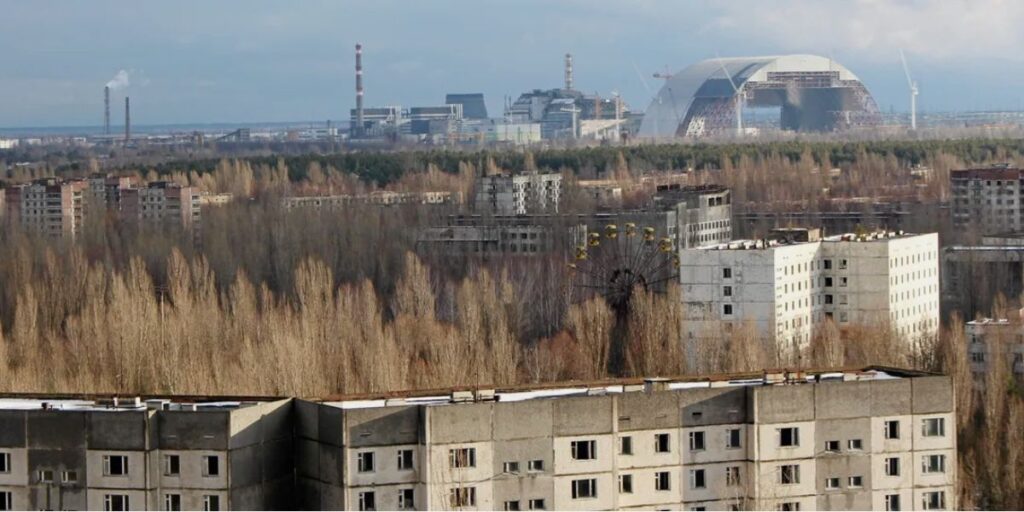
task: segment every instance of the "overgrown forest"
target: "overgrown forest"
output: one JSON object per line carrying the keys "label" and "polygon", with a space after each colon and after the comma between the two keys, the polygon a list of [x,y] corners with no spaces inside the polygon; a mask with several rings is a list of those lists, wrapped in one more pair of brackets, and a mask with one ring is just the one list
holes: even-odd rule
{"label": "overgrown forest", "polygon": [[[566,211],[592,208],[573,188],[575,178],[610,178],[635,183],[652,174],[688,172],[680,178],[690,183],[717,182],[734,188],[737,210],[774,204],[832,207],[839,198],[884,197],[938,204],[947,198],[949,170],[965,165],[1018,160],[1024,148],[1020,140],[889,143],[782,143],[762,145],[660,146],[509,153],[346,154],[333,156],[237,160],[131,169],[144,178],[164,177],[214,193],[232,193],[234,202],[205,210],[198,233],[126,224],[112,215],[90,215],[76,240],[44,240],[7,225],[0,228],[0,391],[235,394],[315,396],[340,393],[603,378],[609,375],[612,339],[618,319],[604,300],[575,293],[572,276],[566,269],[568,254],[529,257],[451,258],[417,249],[415,232],[465,208],[358,205],[324,212],[282,210],[279,198],[295,194],[361,193],[378,189],[471,192],[475,175],[505,169],[545,168],[566,173]],[[1024,457],[1024,398],[1006,367],[990,373],[983,393],[972,385],[962,319],[947,318],[940,337],[911,346],[893,337],[884,326],[826,327],[817,332],[809,349],[800,355],[775,351],[752,327],[742,327],[690,354],[681,351],[678,289],[664,293],[638,292],[630,309],[622,375],[657,375],[879,364],[951,373],[958,391],[961,507],[1024,509],[1024,481],[1018,469]],[[59,172],[47,166],[11,171],[5,178],[20,181]],[[939,217],[917,218],[922,230],[945,231]],[[59,173],[80,175],[101,169],[94,161]],[[916,164],[932,169],[925,177],[910,173]],[[637,203],[651,190],[638,186]]]}

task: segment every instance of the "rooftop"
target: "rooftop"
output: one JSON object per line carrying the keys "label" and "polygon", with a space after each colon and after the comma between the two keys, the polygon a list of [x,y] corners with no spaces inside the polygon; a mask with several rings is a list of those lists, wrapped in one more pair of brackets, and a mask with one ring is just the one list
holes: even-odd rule
{"label": "rooftop", "polygon": [[477,387],[464,387],[434,390],[407,391],[373,394],[332,396],[320,398],[318,402],[343,409],[354,409],[417,405],[438,406],[478,402],[514,402],[564,397],[597,396],[660,390],[667,391],[729,387],[745,387],[812,384],[826,382],[888,380],[934,375],[925,372],[872,365],[871,367],[841,368],[802,371],[779,369],[760,372],[725,374],[691,377],[613,379],[587,382],[577,381],[543,384],[512,386],[501,388]]}
{"label": "rooftop", "polygon": [[11,393],[0,394],[0,410],[46,410],[69,411],[135,411],[154,410],[189,411],[234,410],[262,403],[279,399],[271,397],[212,397],[190,396],[148,396],[82,395]]}
{"label": "rooftop", "polygon": [[[768,249],[785,246],[792,246],[819,242],[817,241],[799,241],[783,238],[781,239],[750,239],[734,240],[729,242],[698,247],[697,250],[755,250]],[[866,243],[921,236],[921,234],[908,233],[900,231],[878,231],[865,234],[848,233],[823,237],[819,241],[835,243],[841,242]]]}

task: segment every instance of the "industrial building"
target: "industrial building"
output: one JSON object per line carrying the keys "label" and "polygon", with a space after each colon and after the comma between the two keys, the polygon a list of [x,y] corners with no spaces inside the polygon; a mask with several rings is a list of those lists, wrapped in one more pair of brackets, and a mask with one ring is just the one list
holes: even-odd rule
{"label": "industrial building", "polygon": [[856,127],[877,125],[880,120],[877,105],[865,86],[850,70],[829,58],[812,55],[783,55],[779,56],[710,59],[693,64],[678,72],[659,75],[666,81],[645,111],[638,136],[661,138],[684,137],[745,133],[742,114],[745,109],[779,109],[779,129],[797,131],[831,131]]}
{"label": "industrial building", "polygon": [[462,108],[464,119],[483,120],[488,119],[487,111],[483,93],[469,93],[459,94],[446,94],[445,104],[450,105],[458,105]]}
{"label": "industrial building", "polygon": [[781,350],[807,348],[816,327],[827,321],[834,321],[841,329],[853,323],[862,326],[888,326],[892,333],[909,341],[932,336],[939,331],[939,262],[937,233],[914,235],[898,232],[877,232],[866,234],[849,234],[821,238],[818,229],[779,229],[766,239],[737,241],[681,251],[680,280],[684,305],[685,335],[690,343],[716,342],[733,330],[745,325],[753,325],[758,333],[765,333]]}
{"label": "industrial building", "polygon": [[7,395],[0,398],[0,510],[258,510],[291,508],[293,483],[292,406],[290,399],[172,397],[132,398]]}
{"label": "industrial building", "polygon": [[297,492],[305,508],[360,510],[618,510],[622,509],[725,510],[869,510],[955,509],[956,455],[955,408],[950,378],[901,370],[874,367],[848,370],[797,372],[776,371],[679,379],[634,379],[527,386],[498,389],[460,389],[295,400]]}
{"label": "industrial building", "polygon": [[477,179],[474,205],[477,213],[511,214],[518,215],[541,213],[557,213],[562,187],[562,176],[558,173],[541,173],[535,171],[516,174],[502,174],[482,176]]}
{"label": "industrial building", "polygon": [[952,216],[954,225],[960,227],[971,228],[984,234],[1024,230],[1024,172],[1018,168],[1013,168],[1008,165],[1000,165],[988,168],[968,169],[950,171]]}

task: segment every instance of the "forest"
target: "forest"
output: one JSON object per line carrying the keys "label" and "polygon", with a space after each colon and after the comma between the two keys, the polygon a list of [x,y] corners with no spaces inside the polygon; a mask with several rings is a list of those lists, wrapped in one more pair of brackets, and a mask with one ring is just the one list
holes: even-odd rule
{"label": "forest", "polygon": [[[641,180],[652,175],[676,175],[687,183],[720,183],[733,188],[737,211],[767,206],[828,208],[860,196],[939,205],[948,198],[949,169],[1019,159],[1024,146],[1018,139],[905,142],[783,142],[761,145],[678,145],[525,152],[451,152],[342,154],[169,163],[123,170],[147,179],[164,178],[235,198],[228,205],[203,209],[202,226],[196,232],[127,223],[112,215],[89,215],[75,239],[43,239],[6,222],[0,229],[0,390],[77,393],[164,393],[316,396],[386,390],[597,379],[610,376],[669,375],[881,364],[949,373],[957,389],[961,507],[1024,508],[1024,480],[1018,472],[1024,452],[1024,397],[1007,364],[985,375],[983,388],[971,373],[962,318],[946,317],[939,337],[908,344],[880,325],[823,327],[803,353],[780,352],[751,326],[743,326],[689,354],[681,349],[681,305],[674,285],[663,292],[637,290],[627,314],[619,315],[600,297],[580,292],[568,267],[569,252],[530,257],[454,258],[417,249],[416,230],[467,210],[465,205],[384,207],[361,204],[325,211],[284,210],[279,199],[286,196],[369,192],[375,190],[447,190],[469,198],[477,175],[504,170],[552,169],[567,176],[565,212],[593,208],[574,188],[575,179],[608,178],[634,184],[637,204],[652,192]],[[57,173],[72,176],[105,170],[95,159],[73,169],[45,166],[9,169],[5,178],[12,183]],[[940,231],[944,242],[961,236],[933,215],[915,219],[921,230]],[[994,298],[992,316],[1011,316],[1014,298]],[[610,350],[617,337],[625,344],[620,354]],[[911,172],[917,165],[931,170],[922,177]]]}

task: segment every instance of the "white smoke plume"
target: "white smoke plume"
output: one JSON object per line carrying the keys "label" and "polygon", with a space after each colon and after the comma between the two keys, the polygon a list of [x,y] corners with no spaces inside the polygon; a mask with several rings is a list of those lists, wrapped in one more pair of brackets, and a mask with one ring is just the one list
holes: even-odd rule
{"label": "white smoke plume", "polygon": [[128,71],[122,69],[117,72],[115,76],[111,80],[107,82],[106,86],[112,90],[116,90],[126,88],[130,85],[129,75]]}

